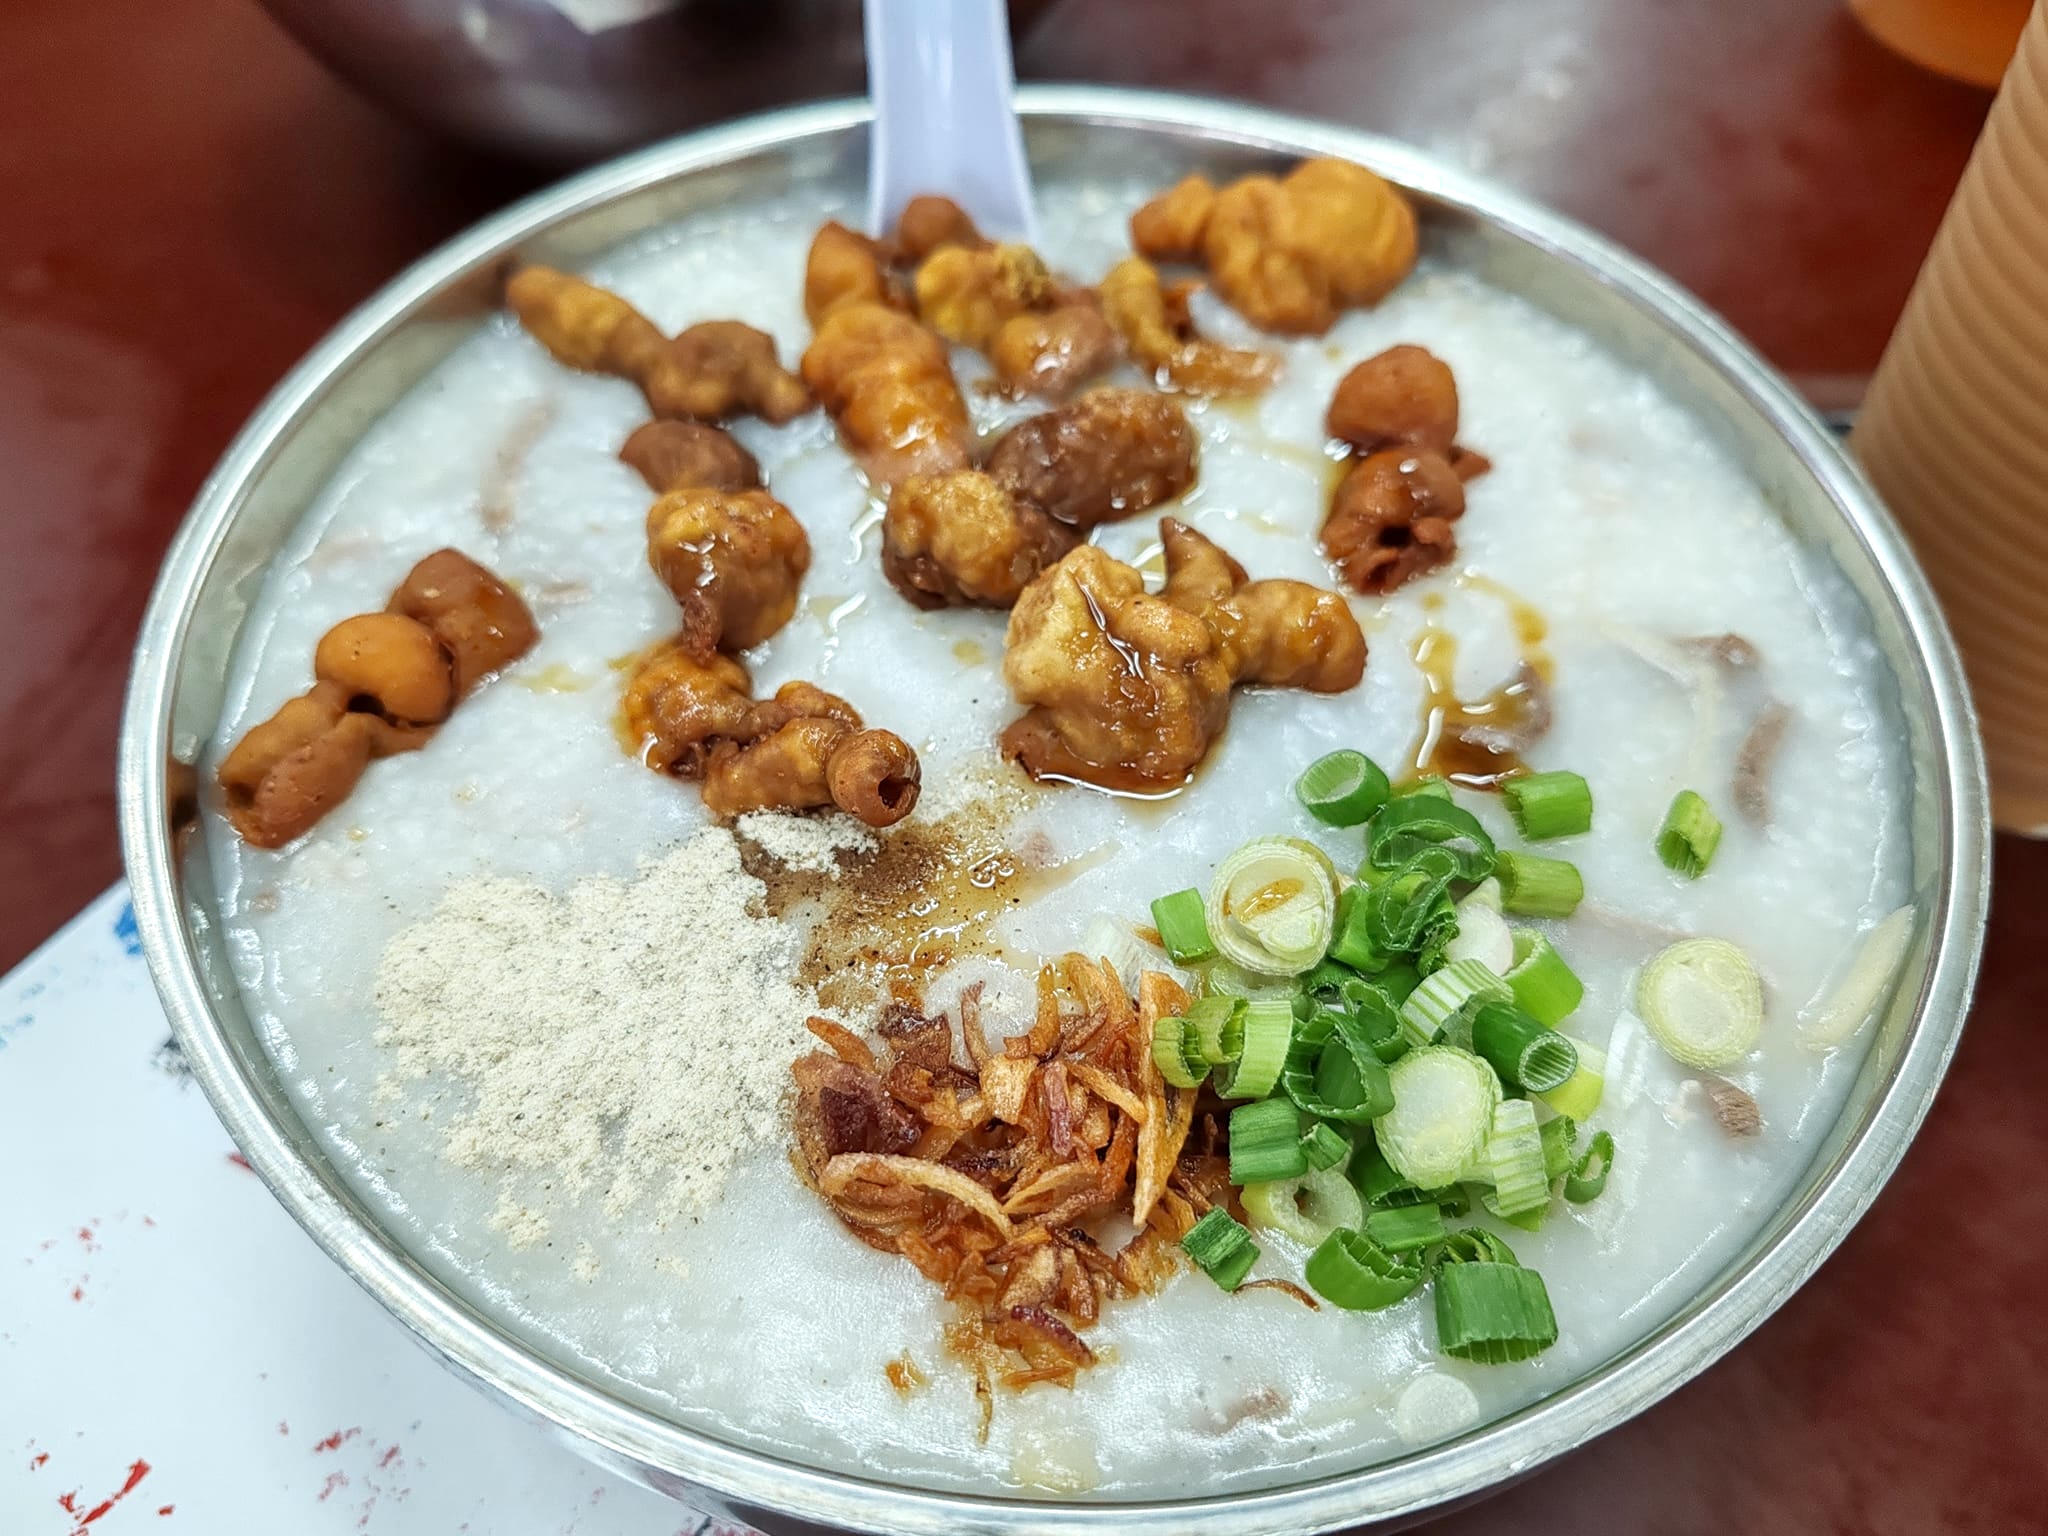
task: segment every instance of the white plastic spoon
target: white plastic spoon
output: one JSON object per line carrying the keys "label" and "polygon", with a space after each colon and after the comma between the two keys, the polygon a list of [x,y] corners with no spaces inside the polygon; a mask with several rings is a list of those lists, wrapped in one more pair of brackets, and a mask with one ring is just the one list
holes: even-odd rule
{"label": "white plastic spoon", "polygon": [[869,174],[869,228],[879,236],[891,228],[906,202],[922,192],[952,197],[990,234],[1036,242],[1036,227],[1031,182],[1013,102],[1014,77],[1004,0],[866,0],[865,31],[870,92],[874,105]]}

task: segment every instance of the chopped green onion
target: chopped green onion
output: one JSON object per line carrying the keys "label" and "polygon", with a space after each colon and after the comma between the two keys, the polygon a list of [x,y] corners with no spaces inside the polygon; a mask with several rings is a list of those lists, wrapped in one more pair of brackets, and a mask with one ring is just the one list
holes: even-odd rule
{"label": "chopped green onion", "polygon": [[1375,1138],[1390,1167],[1420,1189],[1436,1189],[1455,1183],[1478,1160],[1490,1132],[1495,1107],[1502,1099],[1500,1083],[1482,1059],[1451,1047],[1433,1047],[1409,1052],[1389,1069],[1394,1106],[1374,1122]]}
{"label": "chopped green onion", "polygon": [[[1347,982],[1355,979],[1354,968],[1327,958],[1295,980],[1295,996],[1299,999],[1307,996],[1312,998],[1317,994],[1337,991]],[[1340,915],[1343,900],[1340,895]]]}
{"label": "chopped green onion", "polygon": [[1546,1222],[1551,1208],[1548,1202],[1511,1213],[1503,1210],[1495,1191],[1484,1188],[1481,1192],[1482,1205],[1492,1214],[1511,1225],[1525,1231],[1533,1232],[1540,1231]]}
{"label": "chopped green onion", "polygon": [[1548,1091],[1561,1087],[1577,1071],[1577,1053],[1567,1039],[1509,1003],[1492,1002],[1482,1005],[1471,1018],[1472,1049],[1492,1066],[1504,1085],[1533,1093]]}
{"label": "chopped green onion", "polygon": [[1248,973],[1227,960],[1217,959],[1202,967],[1202,988],[1206,995],[1245,999],[1270,996],[1292,996],[1292,983],[1286,979]]}
{"label": "chopped green onion", "polygon": [[1565,1198],[1572,1203],[1586,1203],[1598,1197],[1606,1186],[1615,1154],[1615,1142],[1610,1132],[1603,1129],[1594,1135],[1586,1151],[1570,1169],[1564,1187]]}
{"label": "chopped green onion", "polygon": [[1286,1096],[1307,1114],[1348,1123],[1362,1123],[1386,1112],[1394,1102],[1386,1068],[1376,1053],[1376,1039],[1353,1015],[1325,1009],[1297,1030],[1281,1080]]}
{"label": "chopped green onion", "polygon": [[[1166,1083],[1179,1088],[1193,1088],[1201,1083],[1208,1070],[1206,1059],[1200,1055],[1200,1040],[1189,1021],[1177,1016],[1165,1016],[1155,1022],[1152,1045],[1153,1059]],[[1190,1052],[1189,1045],[1194,1044],[1195,1050]]]}
{"label": "chopped green onion", "polygon": [[1476,961],[1460,960],[1424,978],[1401,1006],[1399,1015],[1405,1037],[1414,1045],[1433,1045],[1452,1026],[1486,1003],[1510,1001],[1512,994],[1504,980]]}
{"label": "chopped green onion", "polygon": [[1349,1310],[1377,1310],[1394,1305],[1420,1288],[1428,1273],[1420,1254],[1394,1255],[1366,1232],[1341,1228],[1325,1238],[1306,1262],[1305,1276],[1311,1288],[1334,1305]]}
{"label": "chopped green onion", "polygon": [[1540,1274],[1516,1264],[1460,1263],[1440,1268],[1436,1279],[1435,1304],[1439,1346],[1448,1355],[1481,1363],[1504,1364],[1526,1360],[1556,1342],[1557,1322]]}
{"label": "chopped green onion", "polygon": [[1537,1098],[1559,1114],[1578,1120],[1587,1119],[1599,1105],[1604,1089],[1605,1054],[1582,1040],[1567,1037],[1578,1055],[1578,1070],[1560,1088],[1537,1094]]}
{"label": "chopped green onion", "polygon": [[1511,914],[1548,918],[1567,918],[1577,909],[1584,896],[1583,878],[1575,865],[1567,861],[1515,850],[1504,850],[1497,856],[1496,873],[1500,882],[1503,910]]}
{"label": "chopped green onion", "polygon": [[1338,1167],[1349,1159],[1353,1149],[1350,1139],[1327,1123],[1318,1120],[1302,1138],[1302,1149],[1313,1173]]}
{"label": "chopped green onion", "polygon": [[1347,1174],[1367,1205],[1377,1206],[1399,1191],[1412,1190],[1412,1185],[1388,1163],[1373,1137],[1365,1137],[1360,1140]]}
{"label": "chopped green onion", "polygon": [[1503,975],[1517,1006],[1546,1026],[1555,1026],[1576,1010],[1584,995],[1583,984],[1555,949],[1546,935],[1531,930],[1514,930],[1511,966]]}
{"label": "chopped green onion", "polygon": [[1485,1154],[1486,1169],[1494,1188],[1494,1198],[1500,1215],[1512,1216],[1547,1205],[1550,1198],[1542,1137],[1535,1118],[1534,1106],[1525,1099],[1507,1099],[1496,1108]]}
{"label": "chopped green onion", "polygon": [[1388,799],[1389,783],[1383,770],[1362,752],[1346,749],[1326,754],[1303,771],[1294,788],[1301,803],[1318,821],[1341,828],[1359,825],[1370,819]]}
{"label": "chopped green onion", "polygon": [[1362,1199],[1339,1170],[1308,1171],[1304,1176],[1245,1185],[1240,1194],[1246,1212],[1260,1228],[1281,1232],[1313,1248],[1338,1228],[1359,1226],[1366,1218]]}
{"label": "chopped green onion", "polygon": [[1647,963],[1636,985],[1636,1004],[1652,1036],[1675,1060],[1694,1068],[1715,1068],[1735,1062],[1755,1046],[1762,1030],[1762,986],[1747,956],[1735,946],[1719,939],[1688,939],[1667,947]]}
{"label": "chopped green onion", "polygon": [[1234,1291],[1240,1285],[1259,1255],[1259,1250],[1248,1230],[1219,1205],[1206,1213],[1181,1239],[1181,1245],[1193,1262],[1225,1291]]}
{"label": "chopped green onion", "polygon": [[1440,847],[1454,856],[1458,878],[1478,882],[1492,872],[1496,854],[1494,842],[1473,814],[1437,795],[1417,793],[1392,798],[1371,823],[1368,840],[1368,860],[1376,869],[1387,870],[1401,868],[1427,847]]}
{"label": "chopped green onion", "polygon": [[1457,858],[1448,850],[1431,845],[1417,851],[1407,863],[1367,890],[1364,902],[1367,939],[1375,951],[1390,956],[1424,947],[1433,933],[1448,925],[1453,934],[1457,917],[1448,891],[1457,874]]}
{"label": "chopped green onion", "polygon": [[1211,884],[1204,909],[1208,933],[1222,955],[1243,970],[1262,976],[1291,977],[1310,970],[1324,955],[1330,943],[1337,899],[1334,869],[1322,851],[1292,838],[1264,837],[1248,842],[1222,861]]}
{"label": "chopped green onion", "polygon": [[1456,932],[1442,950],[1446,963],[1467,959],[1475,960],[1502,977],[1513,967],[1514,939],[1506,921],[1498,910],[1468,896],[1455,905]]}
{"label": "chopped green onion", "polygon": [[1666,867],[1689,878],[1697,878],[1706,871],[1721,839],[1723,826],[1702,796],[1689,789],[1680,791],[1671,803],[1656,839],[1657,853]]}
{"label": "chopped green onion", "polygon": [[1379,971],[1387,962],[1387,958],[1371,939],[1368,921],[1369,907],[1374,888],[1362,883],[1355,883],[1346,887],[1339,896],[1333,926],[1333,937],[1324,964],[1332,962],[1355,971]]}
{"label": "chopped green onion", "polygon": [[1190,1057],[1199,1054],[1204,1071],[1232,1061],[1241,1049],[1241,1030],[1236,1027],[1237,1016],[1245,1005],[1243,998],[1219,995],[1200,998],[1190,1004],[1184,1020],[1194,1043],[1188,1049]]}
{"label": "chopped green onion", "polygon": [[1501,784],[1503,796],[1520,833],[1528,840],[1539,841],[1585,833],[1590,827],[1594,808],[1589,784],[1580,774],[1568,771],[1550,771],[1507,779]]}
{"label": "chopped green onion", "polygon": [[1546,1182],[1553,1182],[1570,1171],[1573,1163],[1573,1147],[1577,1133],[1577,1123],[1572,1117],[1559,1115],[1543,1121],[1539,1128],[1543,1151]]}
{"label": "chopped green onion", "polygon": [[1292,1103],[1283,1098],[1241,1105],[1231,1112],[1229,1123],[1230,1182],[1240,1185],[1301,1178],[1310,1168],[1302,1147],[1299,1114]]}
{"label": "chopped green onion", "polygon": [[1470,1227],[1451,1234],[1446,1240],[1441,1255],[1441,1262],[1445,1264],[1474,1263],[1518,1264],[1519,1260],[1505,1239],[1484,1228]]}
{"label": "chopped green onion", "polygon": [[1443,1241],[1446,1233],[1441,1209],[1433,1202],[1372,1211],[1365,1217],[1364,1231],[1390,1253],[1404,1253],[1425,1249]]}
{"label": "chopped green onion", "polygon": [[1217,1093],[1224,1098],[1256,1099],[1270,1093],[1279,1082],[1286,1064],[1294,1026],[1291,999],[1263,997],[1247,1000],[1231,1026],[1225,1029],[1225,1045],[1228,1050],[1235,1032],[1237,1048],[1231,1060],[1216,1067],[1212,1081]]}
{"label": "chopped green onion", "polygon": [[1472,888],[1460,902],[1461,908],[1468,904],[1486,907],[1496,912],[1503,911],[1502,887],[1497,876],[1489,876]]}
{"label": "chopped green onion", "polygon": [[1420,796],[1431,797],[1447,801],[1452,799],[1451,787],[1445,777],[1434,775],[1425,775],[1407,781],[1391,790],[1389,798],[1399,798]]}
{"label": "chopped green onion", "polygon": [[1197,889],[1191,887],[1156,899],[1151,904],[1154,926],[1167,953],[1176,964],[1185,965],[1214,957],[1216,950],[1204,918],[1202,895]]}
{"label": "chopped green onion", "polygon": [[1360,996],[1366,993],[1375,994],[1395,1014],[1420,983],[1421,976],[1417,966],[1405,960],[1396,960],[1384,969],[1368,977],[1359,978],[1340,992],[1348,1005],[1358,1012]]}

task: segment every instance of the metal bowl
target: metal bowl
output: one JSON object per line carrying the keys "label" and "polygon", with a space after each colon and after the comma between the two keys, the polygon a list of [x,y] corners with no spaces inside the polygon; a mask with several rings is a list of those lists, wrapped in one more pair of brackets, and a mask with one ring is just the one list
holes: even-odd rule
{"label": "metal bowl", "polygon": [[1894,524],[1818,421],[1728,329],[1670,282],[1586,231],[1410,149],[1348,130],[1212,102],[1103,89],[1037,88],[1020,91],[1030,155],[1043,173],[1175,177],[1195,167],[1226,175],[1309,152],[1351,156],[1414,193],[1432,250],[1585,330],[1686,403],[1747,469],[1797,536],[1832,559],[1859,595],[1892,676],[1911,761],[1911,881],[1921,922],[1907,971],[1841,1115],[1796,1190],[1736,1259],[1663,1328],[1547,1399],[1449,1443],[1355,1472],[1265,1492],[1149,1503],[1050,1502],[920,1491],[816,1469],[695,1433],[634,1406],[479,1316],[381,1229],[318,1147],[249,1025],[223,950],[203,841],[182,837],[192,765],[220,717],[225,661],[270,558],[336,463],[369,424],[482,321],[514,256],[574,265],[629,235],[739,193],[859,182],[868,114],[860,102],[796,109],[685,137],[600,168],[510,208],[417,264],[346,320],[264,403],[205,487],[169,554],[141,632],[120,747],[124,847],[139,925],[158,988],[198,1079],[253,1167],[322,1246],[427,1345],[518,1411],[567,1433],[586,1454],[654,1487],[723,1507],[774,1532],[829,1526],[898,1533],[1062,1533],[1098,1530],[1106,1517],[1123,1533],[1310,1532],[1404,1517],[1485,1491],[1626,1420],[1704,1369],[1767,1317],[1812,1273],[1876,1196],[1923,1118],[1959,1036],[1979,959],[1988,882],[1988,790],[1961,669],[1931,593]]}

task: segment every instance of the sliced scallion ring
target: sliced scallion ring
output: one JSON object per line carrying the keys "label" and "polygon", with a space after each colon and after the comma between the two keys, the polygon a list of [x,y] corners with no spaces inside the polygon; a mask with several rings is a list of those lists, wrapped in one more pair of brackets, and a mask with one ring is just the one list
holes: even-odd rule
{"label": "sliced scallion ring", "polygon": [[1486,1169],[1492,1184],[1496,1209],[1502,1216],[1513,1216],[1548,1205],[1550,1197],[1542,1136],[1535,1117],[1535,1107],[1527,1100],[1510,1098],[1496,1108],[1486,1150]]}
{"label": "sliced scallion ring", "polygon": [[1181,1239],[1181,1245],[1192,1261],[1224,1290],[1233,1291],[1240,1285],[1260,1253],[1248,1230],[1219,1206],[1206,1213]]}
{"label": "sliced scallion ring", "polygon": [[1222,1098],[1261,1099],[1279,1083],[1286,1065],[1295,1022],[1290,998],[1264,997],[1248,1000],[1224,1032],[1224,1049],[1232,1058],[1215,1068],[1211,1083]]}
{"label": "sliced scallion ring", "polygon": [[1695,1068],[1716,1068],[1735,1062],[1755,1046],[1763,1027],[1761,981],[1744,952],[1725,940],[1687,939],[1667,947],[1646,964],[1636,987],[1637,1008],[1652,1036],[1677,1061]]}
{"label": "sliced scallion ring", "polygon": [[1428,1274],[1420,1254],[1393,1254],[1366,1232],[1341,1228],[1326,1237],[1306,1262],[1305,1277],[1313,1290],[1334,1305],[1349,1310],[1378,1310],[1395,1304],[1419,1289]]}
{"label": "sliced scallion ring", "polygon": [[1387,801],[1390,786],[1384,771],[1365,754],[1345,748],[1325,755],[1303,771],[1295,786],[1298,799],[1315,818],[1329,825],[1347,827],[1363,824]]}
{"label": "sliced scallion ring", "polygon": [[1435,1306],[1439,1346],[1448,1355],[1481,1363],[1502,1364],[1525,1360],[1553,1344],[1557,1337],[1557,1322],[1541,1276],[1519,1264],[1455,1263],[1440,1268],[1435,1281]]}
{"label": "sliced scallion ring", "polygon": [[1594,805],[1589,785],[1582,775],[1568,771],[1552,771],[1509,778],[1500,785],[1504,800],[1523,837],[1533,842],[1584,833],[1590,829]]}
{"label": "sliced scallion ring", "polygon": [[1200,1040],[1189,1021],[1178,1016],[1164,1016],[1155,1021],[1152,1045],[1153,1059],[1165,1081],[1178,1088],[1193,1088],[1199,1085],[1207,1074],[1208,1066],[1200,1051]]}
{"label": "sliced scallion ring", "polygon": [[1497,857],[1496,874],[1500,884],[1503,911],[1511,914],[1543,918],[1563,918],[1571,916],[1584,898],[1584,884],[1579,869],[1570,862],[1518,850],[1502,850]]}
{"label": "sliced scallion ring", "polygon": [[1282,1098],[1241,1105],[1231,1112],[1229,1123],[1230,1180],[1233,1184],[1244,1185],[1299,1179],[1309,1172],[1307,1157],[1301,1146],[1300,1116],[1292,1103]]}
{"label": "sliced scallion ring", "polygon": [[1206,897],[1205,916],[1210,937],[1224,957],[1243,970],[1266,977],[1291,977],[1310,970],[1324,955],[1330,944],[1337,899],[1333,870],[1325,854],[1295,839],[1257,838],[1239,848],[1220,864]]}
{"label": "sliced scallion ring", "polygon": [[1455,904],[1457,932],[1444,947],[1443,953],[1446,964],[1465,959],[1475,960],[1497,974],[1505,976],[1514,965],[1514,937],[1499,909],[1475,901],[1469,896]]}
{"label": "sliced scallion ring", "polygon": [[1481,1005],[1471,1018],[1472,1049],[1492,1066],[1505,1086],[1532,1093],[1550,1091],[1562,1086],[1577,1070],[1577,1053],[1568,1040],[1510,1003],[1493,1002]]}
{"label": "sliced scallion ring", "polygon": [[1493,869],[1496,851],[1493,840],[1474,815],[1446,799],[1433,794],[1414,793],[1393,797],[1372,820],[1368,838],[1368,860],[1376,868],[1390,871],[1406,864],[1425,847],[1441,847],[1455,856],[1457,878],[1470,881],[1483,880]]}
{"label": "sliced scallion ring", "polygon": [[1578,1068],[1570,1079],[1558,1088],[1537,1094],[1537,1098],[1560,1115],[1577,1120],[1585,1120],[1597,1109],[1604,1091],[1605,1054],[1585,1041],[1566,1036],[1578,1056]]}
{"label": "sliced scallion ring", "polygon": [[1217,953],[1207,929],[1201,893],[1192,887],[1155,899],[1151,905],[1154,926],[1167,953],[1176,964],[1185,965],[1212,958]]}
{"label": "sliced scallion ring", "polygon": [[1514,930],[1512,936],[1512,964],[1503,974],[1517,1006],[1546,1026],[1554,1027],[1575,1011],[1584,996],[1584,986],[1544,935],[1531,930]]}
{"label": "sliced scallion ring", "polygon": [[1586,1151],[1569,1170],[1564,1187],[1565,1198],[1572,1203],[1586,1203],[1598,1197],[1604,1190],[1611,1172],[1615,1151],[1615,1142],[1610,1132],[1602,1130],[1594,1135]]}
{"label": "sliced scallion ring", "polygon": [[1388,957],[1423,949],[1434,936],[1448,937],[1456,932],[1456,914],[1448,891],[1459,866],[1455,854],[1444,848],[1427,845],[1366,892],[1365,903],[1366,936],[1374,950]]}
{"label": "sliced scallion ring", "polygon": [[1240,1192],[1245,1211],[1259,1228],[1278,1231],[1313,1248],[1337,1228],[1362,1226],[1366,1211],[1359,1195],[1339,1170],[1327,1169],[1288,1179],[1246,1185]]}
{"label": "sliced scallion ring", "polygon": [[1688,788],[1679,792],[1670,805],[1657,836],[1655,845],[1660,859],[1666,867],[1689,878],[1696,879],[1706,871],[1722,837],[1723,825],[1703,797]]}
{"label": "sliced scallion ring", "polygon": [[1335,1170],[1342,1174],[1343,1166],[1350,1158],[1354,1149],[1350,1139],[1330,1124],[1318,1121],[1302,1136],[1302,1148],[1312,1171]]}
{"label": "sliced scallion ring", "polygon": [[1509,1001],[1513,995],[1504,980],[1476,961],[1460,959],[1422,979],[1401,1006],[1399,1015],[1404,1035],[1414,1046],[1436,1043],[1451,1027],[1465,1020],[1484,1003]]}
{"label": "sliced scallion ring", "polygon": [[1446,1234],[1441,1208],[1433,1202],[1374,1210],[1365,1217],[1364,1230],[1390,1252],[1396,1254],[1420,1251],[1442,1242]]}
{"label": "sliced scallion ring", "polygon": [[1434,1190],[1457,1182],[1478,1160],[1490,1135],[1495,1106],[1502,1101],[1501,1085],[1490,1067],[1480,1058],[1455,1048],[1434,1047],[1409,1052],[1389,1069],[1394,1106],[1374,1122],[1375,1139],[1389,1166],[1417,1188]]}

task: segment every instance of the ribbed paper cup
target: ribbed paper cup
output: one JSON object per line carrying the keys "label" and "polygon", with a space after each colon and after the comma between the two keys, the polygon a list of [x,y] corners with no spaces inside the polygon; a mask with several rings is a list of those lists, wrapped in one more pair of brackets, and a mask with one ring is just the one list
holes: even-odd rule
{"label": "ribbed paper cup", "polygon": [[1876,374],[1852,442],[1870,478],[1907,531],[1947,613],[1966,663],[1989,758],[1995,817],[2000,827],[2048,837],[2048,8],[2037,4],[1981,137]]}

